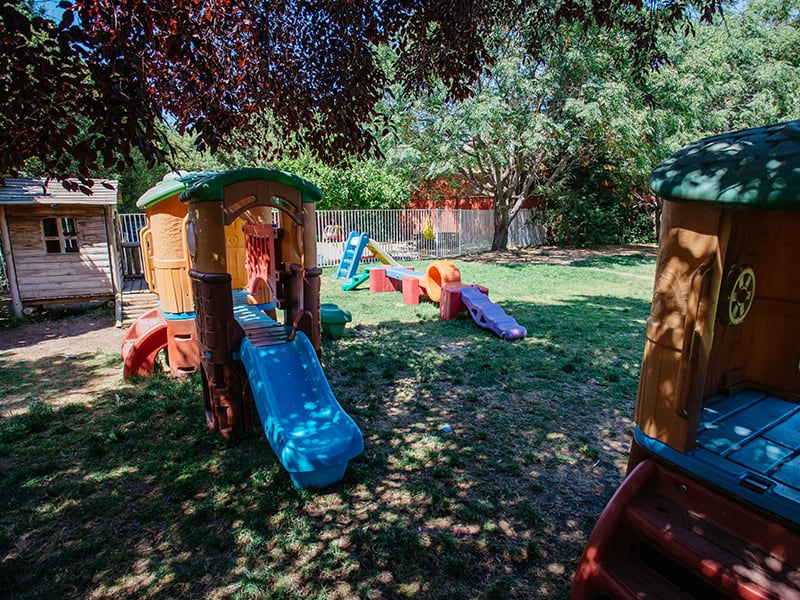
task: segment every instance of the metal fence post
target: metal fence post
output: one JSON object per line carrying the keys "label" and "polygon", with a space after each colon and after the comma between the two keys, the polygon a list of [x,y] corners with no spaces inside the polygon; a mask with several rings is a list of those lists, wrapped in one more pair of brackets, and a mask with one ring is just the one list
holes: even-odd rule
{"label": "metal fence post", "polygon": [[434,211],[434,221],[435,243],[435,256],[437,259],[440,258],[440,250],[439,246],[440,242],[439,214],[440,209],[436,208]]}
{"label": "metal fence post", "polygon": [[462,249],[462,243],[463,229],[462,216],[463,210],[458,208],[457,213],[457,222],[458,244],[458,254],[459,256],[463,254]]}

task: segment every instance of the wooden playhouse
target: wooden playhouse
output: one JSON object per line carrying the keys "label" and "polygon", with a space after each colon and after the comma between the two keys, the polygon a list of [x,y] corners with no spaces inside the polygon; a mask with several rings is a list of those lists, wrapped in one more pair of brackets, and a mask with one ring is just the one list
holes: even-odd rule
{"label": "wooden playhouse", "polygon": [[800,599],[800,236],[800,120],[707,138],[686,146],[654,170],[650,183],[664,203],[651,314],[648,319],[628,475],[601,516],[585,547],[572,587],[572,600],[649,599]]}
{"label": "wooden playhouse", "polygon": [[120,261],[115,232],[115,222],[119,191],[116,181],[95,181],[91,195],[66,190],[59,181],[27,178],[7,178],[4,185],[0,185],[0,234],[14,313],[19,317],[44,304],[110,300],[116,303],[117,321],[121,321],[121,282]]}

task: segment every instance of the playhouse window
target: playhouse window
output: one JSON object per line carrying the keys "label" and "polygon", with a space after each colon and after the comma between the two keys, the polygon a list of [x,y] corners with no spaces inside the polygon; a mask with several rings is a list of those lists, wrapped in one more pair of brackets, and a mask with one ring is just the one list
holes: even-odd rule
{"label": "playhouse window", "polygon": [[74,218],[64,217],[61,218],[47,218],[43,219],[42,224],[46,253],[78,252],[77,230]]}

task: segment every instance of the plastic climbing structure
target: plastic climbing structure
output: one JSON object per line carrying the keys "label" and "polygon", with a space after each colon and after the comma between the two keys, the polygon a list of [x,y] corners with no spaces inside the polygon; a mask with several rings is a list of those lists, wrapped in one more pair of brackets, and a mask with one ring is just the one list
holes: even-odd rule
{"label": "plastic climbing structure", "polygon": [[683,148],[653,171],[650,186],[664,199],[655,284],[644,349],[627,477],[610,501],[589,538],[574,579],[572,599],[697,598],[800,599],[800,314],[800,122],[796,121],[706,138]]}
{"label": "plastic climbing structure", "polygon": [[[368,233],[351,232],[346,240],[342,260],[333,278],[344,279],[342,290],[353,290],[361,283],[368,280],[370,291],[374,293],[400,291],[405,304],[418,304],[423,296],[440,305],[440,317],[449,320],[466,311],[476,324],[493,332],[503,339],[510,340],[524,338],[528,331],[488,297],[488,289],[482,286],[463,284],[458,266],[451,261],[441,260],[432,262],[424,273],[399,265],[385,249],[369,237]],[[357,272],[364,249],[369,249],[382,265],[366,267],[362,273]]]}
{"label": "plastic climbing structure", "polygon": [[160,307],[143,316],[132,326],[122,345],[126,376],[152,373],[155,355],[166,349],[171,370],[177,375],[200,371],[208,427],[227,437],[237,437],[261,429],[296,487],[322,487],[342,479],[348,462],[363,451],[362,432],[338,404],[317,358],[321,350],[319,269],[316,263],[315,202],[322,198],[319,189],[303,179],[281,171],[262,169],[240,169],[221,173],[190,174],[165,181],[141,197],[139,205],[147,211],[148,225],[142,233],[144,261],[149,285],[160,297]]}
{"label": "plastic climbing structure", "polygon": [[343,279],[342,290],[349,291],[354,289],[369,279],[369,272],[372,267],[367,267],[362,273],[358,272],[360,261],[365,250],[370,251],[382,264],[394,267],[399,267],[399,265],[390,254],[386,251],[365,232],[360,233],[353,230],[345,241],[342,258],[333,279]]}

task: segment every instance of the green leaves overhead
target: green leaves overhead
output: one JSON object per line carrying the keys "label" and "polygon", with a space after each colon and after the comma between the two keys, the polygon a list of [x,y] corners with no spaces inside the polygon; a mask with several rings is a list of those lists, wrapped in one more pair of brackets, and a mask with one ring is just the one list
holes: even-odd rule
{"label": "green leaves overhead", "polygon": [[751,2],[742,13],[729,15],[723,25],[698,27],[694,37],[665,40],[667,49],[674,61],[649,77],[650,91],[658,100],[656,115],[660,130],[657,140],[662,146],[658,160],[662,159],[687,143],[706,136],[800,117],[800,37],[795,14],[785,9],[779,10],[781,3]]}
{"label": "green leaves overhead", "polygon": [[721,0],[665,1],[643,5],[640,0],[535,0],[527,3],[514,0],[398,0],[308,1],[176,0],[170,3],[129,0],[77,0],[60,2],[61,23],[30,14],[18,0],[0,0],[0,94],[6,100],[0,108],[0,136],[4,141],[0,159],[0,175],[17,172],[28,159],[38,158],[49,175],[67,175],[73,168],[86,177],[96,167],[131,166],[135,150],[150,164],[168,159],[169,141],[162,136],[157,124],[168,123],[180,133],[195,135],[198,148],[229,149],[231,133],[248,125],[251,115],[269,110],[283,135],[301,134],[301,142],[326,162],[334,162],[349,154],[377,152],[376,140],[369,130],[376,106],[393,82],[381,67],[380,47],[390,45],[399,58],[392,78],[411,89],[432,90],[440,81],[450,101],[467,97],[492,61],[493,33],[503,23],[519,24],[520,43],[534,66],[562,24],[613,31],[620,13],[634,70],[660,59],[652,40],[658,30],[684,27],[696,13],[707,19],[720,10]]}

